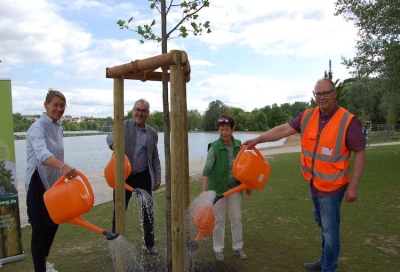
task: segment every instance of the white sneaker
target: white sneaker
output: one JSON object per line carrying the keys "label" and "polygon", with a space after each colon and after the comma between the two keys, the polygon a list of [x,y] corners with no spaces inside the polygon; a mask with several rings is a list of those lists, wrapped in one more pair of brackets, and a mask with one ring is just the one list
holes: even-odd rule
{"label": "white sneaker", "polygon": [[242,249],[234,249],[233,251],[236,256],[240,259],[245,260],[243,259],[247,259],[247,256]]}
{"label": "white sneaker", "polygon": [[49,262],[46,262],[46,272],[58,272],[58,271],[54,269],[54,264]]}
{"label": "white sneaker", "polygon": [[215,256],[217,261],[222,261],[220,262],[224,261],[224,256],[222,252],[215,252]]}

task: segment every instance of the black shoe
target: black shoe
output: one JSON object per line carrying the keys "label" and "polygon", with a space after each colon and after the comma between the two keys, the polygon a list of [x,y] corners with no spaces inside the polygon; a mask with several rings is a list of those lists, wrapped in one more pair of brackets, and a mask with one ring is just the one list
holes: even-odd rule
{"label": "black shoe", "polygon": [[304,263],[304,268],[309,271],[321,271],[322,267],[322,263],[321,265],[320,261],[315,261],[317,262],[309,263]]}
{"label": "black shoe", "polygon": [[158,255],[159,251],[157,247],[155,246],[154,245],[151,249],[147,249],[148,253],[151,255]]}

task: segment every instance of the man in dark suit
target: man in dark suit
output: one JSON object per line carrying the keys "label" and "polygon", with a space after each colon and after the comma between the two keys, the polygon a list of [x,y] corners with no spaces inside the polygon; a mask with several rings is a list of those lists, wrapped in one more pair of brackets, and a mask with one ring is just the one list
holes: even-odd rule
{"label": "man in dark suit", "polygon": [[[140,99],[134,103],[132,111],[132,119],[126,120],[124,122],[125,155],[128,157],[132,167],[132,172],[125,182],[135,189],[139,188],[145,190],[152,197],[152,191],[156,191],[160,188],[161,180],[161,168],[157,146],[158,140],[158,135],[156,130],[147,124],[145,122],[149,115],[150,104],[146,100]],[[154,242],[154,229],[153,202],[151,198],[145,204],[142,200],[142,212],[145,249],[152,255],[158,255],[158,250]],[[114,134],[112,133],[107,136],[107,144],[113,151],[114,147]],[[133,193],[125,189],[126,199],[126,210]],[[112,232],[115,232],[115,210],[114,208],[112,223]],[[113,195],[113,200],[115,205],[115,189]]]}

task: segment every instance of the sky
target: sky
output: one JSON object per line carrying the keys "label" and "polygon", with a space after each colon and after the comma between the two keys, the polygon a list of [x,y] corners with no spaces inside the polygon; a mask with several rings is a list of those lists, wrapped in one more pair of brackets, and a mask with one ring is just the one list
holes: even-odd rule
{"label": "sky", "polygon": [[[244,0],[210,0],[210,7],[202,9],[199,13],[198,22],[210,21],[212,33],[171,39],[168,43],[168,50],[182,50],[187,53],[191,68],[191,80],[187,84],[187,100],[188,110],[196,109],[203,115],[212,101],[219,100],[229,106],[241,108],[246,111],[264,107],[268,105],[310,101],[314,85],[329,68],[329,59],[332,63],[333,80],[352,77],[340,58],[354,58],[357,32],[351,22],[346,22],[343,17],[334,16],[334,0],[284,0],[278,1]],[[106,68],[128,63],[137,59],[144,59],[161,54],[161,43],[150,41],[140,44],[141,37],[135,32],[119,28],[116,22],[120,19],[127,20],[133,16],[132,27],[147,24],[156,19],[155,32],[160,33],[160,15],[157,10],[150,10],[150,1],[142,0],[120,1],[115,0],[0,0],[0,79],[11,79],[13,112],[24,115],[39,114],[45,110],[43,104],[48,88],[60,90],[67,98],[66,115],[105,118],[113,115],[113,80],[105,77]],[[162,111],[162,87],[160,82],[125,80],[124,111],[129,112],[137,99],[147,99],[150,103],[150,111]],[[171,30],[182,17],[180,7],[171,10],[167,18],[167,31]]]}

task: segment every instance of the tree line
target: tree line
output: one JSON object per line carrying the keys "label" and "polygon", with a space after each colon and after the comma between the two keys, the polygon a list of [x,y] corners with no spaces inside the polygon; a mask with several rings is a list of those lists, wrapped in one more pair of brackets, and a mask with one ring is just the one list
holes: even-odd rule
{"label": "tree line", "polygon": [[[113,127],[113,120],[111,117],[103,118],[85,117],[85,121],[79,122],[74,122],[67,120],[63,120],[62,125],[64,131],[83,131],[87,130],[98,131],[103,127]],[[26,132],[32,123],[33,123],[40,118],[40,114],[36,115],[30,116],[30,119],[26,118],[19,113],[13,113],[13,126],[14,132]]]}
{"label": "tree line", "polygon": [[[249,112],[237,107],[229,106],[218,100],[210,102],[203,115],[199,110],[195,109],[188,110],[187,118],[189,131],[217,131],[217,119],[221,113],[226,113],[232,115],[235,121],[235,129],[238,131],[264,131],[289,121],[306,109],[316,105],[315,100],[311,98],[309,102],[300,101],[292,103],[277,104],[267,105],[261,108],[256,108]],[[400,104],[400,100],[388,103],[387,97],[393,95],[393,91],[386,89],[386,80],[378,78],[349,78],[342,82],[339,80],[333,80],[338,91],[337,101],[341,105],[357,116],[362,121],[370,121],[374,124],[393,124],[400,123]],[[84,122],[72,122],[68,120],[63,120],[62,126],[65,131],[79,131],[90,130],[97,131],[101,130],[106,131],[104,127],[112,129],[113,121],[112,117],[102,118],[86,117]],[[19,113],[13,114],[14,132],[25,132],[35,120],[25,118]],[[160,132],[164,132],[164,123],[163,112],[159,111],[154,111],[150,113],[146,122]],[[327,73],[325,70],[324,77],[332,79],[333,75],[331,68],[331,64],[329,61],[329,69]],[[124,119],[132,118],[132,112],[128,111]],[[36,115],[35,118],[40,118],[40,115]]]}

